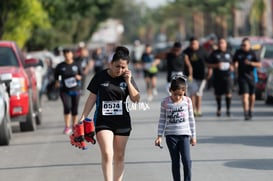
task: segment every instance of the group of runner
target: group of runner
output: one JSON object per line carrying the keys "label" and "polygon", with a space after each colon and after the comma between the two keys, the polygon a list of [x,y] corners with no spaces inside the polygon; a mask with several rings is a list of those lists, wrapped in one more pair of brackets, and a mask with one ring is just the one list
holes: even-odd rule
{"label": "group of runner", "polygon": [[[256,68],[260,67],[261,64],[255,53],[251,48],[251,43],[248,38],[244,38],[241,43],[241,46],[233,55],[228,47],[227,41],[223,38],[219,38],[218,41],[217,46],[213,45],[213,47],[217,47],[208,52],[201,46],[196,38],[191,38],[189,47],[187,48],[181,53],[175,56],[175,53],[169,53],[173,56],[167,56],[168,67],[167,80],[169,82],[171,74],[178,72],[178,69],[184,74],[188,76],[189,85],[188,86],[188,93],[192,100],[195,116],[202,116],[202,112],[201,108],[202,102],[202,95],[207,81],[212,79],[214,90],[215,98],[217,105],[216,115],[221,117],[221,98],[224,94],[226,105],[226,116],[231,116],[230,110],[234,80],[233,79],[235,73],[238,83],[239,93],[242,97],[244,116],[245,120],[249,120],[252,118],[255,100],[255,86],[257,79],[257,75]],[[179,43],[177,41],[172,48],[175,49]],[[185,66],[180,62],[184,62]]]}
{"label": "group of runner", "polygon": [[[225,96],[226,110],[226,114],[229,118],[231,115],[230,109],[234,84],[234,82],[238,82],[239,93],[242,97],[244,116],[245,120],[249,120],[252,119],[255,100],[255,84],[257,80],[257,75],[256,68],[260,67],[261,65],[253,50],[251,50],[251,44],[249,38],[244,38],[241,43],[241,47],[233,54],[232,53],[225,38],[219,38],[217,43],[215,38],[211,38],[208,42],[201,46],[198,40],[194,37],[189,40],[189,46],[183,50],[181,42],[175,42],[170,51],[156,56],[152,53],[152,49],[150,45],[146,45],[145,51],[142,56],[138,56],[138,59],[135,58],[133,62],[139,74],[140,66],[142,64],[147,91],[147,100],[151,101],[154,95],[157,95],[156,83],[157,67],[161,60],[165,59],[167,67],[167,91],[168,93],[172,74],[180,73],[188,76],[188,87],[187,94],[191,97],[193,105],[194,115],[198,117],[202,116],[202,98],[204,89],[212,84],[214,91],[217,107],[216,114],[219,118],[222,114],[222,97]],[[237,81],[233,79],[237,77]]]}

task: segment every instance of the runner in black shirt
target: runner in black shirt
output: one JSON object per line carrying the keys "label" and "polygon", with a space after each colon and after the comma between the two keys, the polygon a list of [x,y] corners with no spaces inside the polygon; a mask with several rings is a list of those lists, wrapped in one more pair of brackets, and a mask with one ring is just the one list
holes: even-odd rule
{"label": "runner in black shirt", "polygon": [[94,61],[94,69],[95,73],[97,73],[103,70],[106,63],[106,57],[104,53],[103,52],[101,47],[97,48],[95,52],[94,52],[92,56],[92,60]]}
{"label": "runner in black shirt", "polygon": [[167,82],[171,82],[171,78],[172,74],[180,73],[181,71],[184,75],[184,67],[186,64],[189,74],[188,78],[192,77],[192,68],[190,63],[188,59],[186,61],[185,59],[185,55],[181,52],[182,50],[182,46],[180,42],[175,42],[171,51],[166,55],[167,65]]}
{"label": "runner in black shirt", "polygon": [[234,63],[236,68],[238,72],[238,76],[239,94],[242,95],[242,100],[244,112],[245,120],[249,120],[252,118],[252,114],[254,107],[256,97],[255,96],[255,89],[257,77],[256,67],[261,67],[261,63],[260,62],[257,58],[255,52],[251,50],[251,44],[249,39],[247,38],[246,38],[242,40],[241,49],[237,50],[233,58]]}
{"label": "runner in black shirt", "polygon": [[182,46],[180,42],[175,42],[170,52],[167,53],[165,59],[166,57],[167,65],[167,83],[168,81],[167,87],[167,91],[169,94],[169,88],[171,80],[172,75],[177,74],[181,74],[179,73],[185,74],[184,68],[185,64],[189,73],[189,74],[188,78],[190,82],[192,79],[192,68],[190,63],[188,59],[185,59],[185,55],[182,52]]}
{"label": "runner in black shirt", "polygon": [[88,50],[86,47],[80,47],[79,51],[79,55],[75,60],[76,63],[81,67],[82,71],[83,75],[82,73],[81,88],[81,94],[83,95],[84,93],[85,87],[86,89],[85,85],[86,77],[89,73],[91,65],[90,67],[90,58]]}
{"label": "runner in black shirt", "polygon": [[[81,122],[87,117],[95,104],[96,102],[96,109],[94,119],[96,130],[96,136],[100,147],[102,159],[102,168],[105,180],[122,180],[124,169],[124,161],[125,149],[131,130],[131,121],[130,116],[126,109],[126,99],[128,95],[133,102],[138,102],[140,98],[139,92],[134,80],[131,76],[131,72],[128,68],[129,60],[129,52],[127,48],[123,47],[117,47],[110,64],[110,68],[96,74],[91,81],[88,87],[90,94],[86,102],[80,121]],[[112,169],[112,165],[114,165],[114,169]],[[113,174],[115,178],[113,179]]]}
{"label": "runner in black shirt", "polygon": [[[200,47],[197,39],[193,37],[193,38],[190,39],[190,46],[186,49],[184,50],[185,58],[189,60],[191,64],[193,72],[193,80],[189,82],[188,93],[192,100],[195,116],[202,116],[202,113],[201,108],[203,91],[205,87],[207,77],[206,72],[206,63],[208,59],[208,56],[205,50]],[[187,77],[189,73],[187,69],[185,69]]]}
{"label": "runner in black shirt", "polygon": [[233,68],[232,55],[227,49],[227,43],[225,39],[224,38],[220,38],[218,42],[218,49],[213,51],[210,56],[208,64],[208,67],[213,69],[213,76],[214,74],[213,82],[215,94],[215,96],[217,104],[217,110],[216,114],[217,116],[221,116],[221,96],[224,94],[226,97],[226,112],[227,116],[230,116],[230,108],[232,93],[232,88],[231,71],[233,71]]}
{"label": "runner in black shirt", "polygon": [[55,75],[56,87],[60,87],[60,96],[63,103],[64,111],[64,115],[65,125],[64,134],[70,134],[72,130],[71,127],[70,120],[71,122],[71,114],[72,116],[72,120],[74,125],[77,123],[78,119],[77,114],[78,116],[78,106],[80,98],[81,81],[82,77],[82,70],[80,66],[73,60],[73,55],[72,51],[68,49],[64,49],[63,52],[64,53],[65,61],[58,64],[55,70]]}

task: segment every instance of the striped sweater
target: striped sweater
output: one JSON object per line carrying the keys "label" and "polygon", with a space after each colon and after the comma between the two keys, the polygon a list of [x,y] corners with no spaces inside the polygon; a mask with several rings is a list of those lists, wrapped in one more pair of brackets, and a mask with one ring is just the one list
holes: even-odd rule
{"label": "striped sweater", "polygon": [[180,102],[176,103],[173,103],[170,96],[168,96],[162,100],[161,105],[160,116],[158,126],[158,136],[167,135],[187,135],[193,138],[197,137],[196,136],[195,119],[193,113],[192,102],[190,98],[185,96],[183,98]]}

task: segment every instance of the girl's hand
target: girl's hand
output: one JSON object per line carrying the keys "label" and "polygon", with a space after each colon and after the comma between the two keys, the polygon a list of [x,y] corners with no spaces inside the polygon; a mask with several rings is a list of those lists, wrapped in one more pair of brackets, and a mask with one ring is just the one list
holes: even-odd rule
{"label": "girl's hand", "polygon": [[160,148],[164,148],[161,146],[162,138],[163,137],[157,137],[157,139],[155,141],[155,146],[159,146]]}
{"label": "girl's hand", "polygon": [[190,143],[193,147],[194,146],[198,143],[197,142],[196,138],[191,138]]}

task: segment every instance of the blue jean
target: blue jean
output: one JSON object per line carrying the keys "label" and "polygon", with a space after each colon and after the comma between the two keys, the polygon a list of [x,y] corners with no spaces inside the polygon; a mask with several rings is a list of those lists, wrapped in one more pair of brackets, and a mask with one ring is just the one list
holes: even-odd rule
{"label": "blue jean", "polygon": [[166,141],[169,151],[172,163],[172,170],[173,180],[176,181],[181,181],[180,168],[180,158],[181,158],[183,166],[184,176],[184,181],[190,181],[191,179],[191,166],[190,147],[190,138],[189,136],[181,135],[167,135],[166,137]]}

